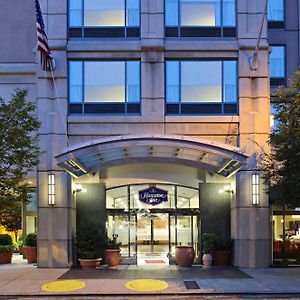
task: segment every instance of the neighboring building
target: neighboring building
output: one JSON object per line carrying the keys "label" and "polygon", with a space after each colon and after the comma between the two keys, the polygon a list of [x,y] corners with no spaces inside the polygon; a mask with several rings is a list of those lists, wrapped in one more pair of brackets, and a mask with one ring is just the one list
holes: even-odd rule
{"label": "neighboring building", "polygon": [[[199,256],[201,249],[201,235],[206,232],[213,232],[220,236],[231,236],[234,240],[234,265],[242,267],[266,267],[272,264],[272,224],[270,220],[271,211],[257,164],[257,156],[261,146],[268,150],[267,140],[270,130],[270,106],[269,45],[284,47],[298,58],[298,44],[292,36],[299,40],[298,13],[294,8],[285,12],[298,15],[282,21],[277,0],[271,20],[269,15],[270,40],[267,39],[267,22],[264,23],[258,54],[258,69],[250,70],[249,60],[253,55],[260,30],[264,8],[264,0],[226,0],[205,1],[169,0],[104,0],[100,1],[78,0],[40,0],[50,45],[56,64],[53,81],[51,74],[41,71],[37,63],[34,0],[1,1],[1,20],[11,25],[1,27],[0,72],[1,95],[6,99],[15,87],[28,87],[30,99],[37,99],[37,112],[42,124],[38,134],[42,153],[36,175],[29,178],[36,187],[38,203],[38,267],[66,267],[73,263],[75,250],[72,238],[82,222],[92,221],[99,229],[106,229],[108,234],[118,233],[123,244],[122,251],[124,258],[140,264],[145,262],[144,256],[152,252],[159,253],[164,261],[174,254],[176,245],[185,244],[193,245]],[[283,49],[273,47],[271,73],[271,84],[279,84],[297,68],[298,62],[281,64]],[[155,196],[144,196],[150,187],[162,201],[154,207]],[[285,33],[283,40],[276,32]]]}

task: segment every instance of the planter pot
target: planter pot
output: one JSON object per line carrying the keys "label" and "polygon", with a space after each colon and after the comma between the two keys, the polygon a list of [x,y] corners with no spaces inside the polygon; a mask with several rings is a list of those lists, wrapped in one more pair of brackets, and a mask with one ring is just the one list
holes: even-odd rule
{"label": "planter pot", "polygon": [[36,247],[34,247],[24,246],[24,250],[26,254],[26,256],[28,263],[36,263],[37,261],[37,254]]}
{"label": "planter pot", "polygon": [[102,259],[103,258],[98,258],[96,259],[79,259],[80,265],[82,268],[83,269],[94,269],[99,266]]}
{"label": "planter pot", "polygon": [[204,254],[202,258],[203,264],[203,268],[209,268],[213,265],[212,264],[213,259],[211,254]]}
{"label": "planter pot", "polygon": [[6,252],[2,250],[0,250],[0,264],[9,264],[13,261],[12,260],[13,251],[10,252]]}
{"label": "planter pot", "polygon": [[231,251],[229,250],[225,250],[223,251],[215,251],[214,255],[214,259],[213,259],[215,267],[216,266],[228,266],[230,265]]}
{"label": "planter pot", "polygon": [[24,255],[25,251],[24,252],[24,248],[25,247],[21,246],[20,245],[19,250],[20,255]]}
{"label": "planter pot", "polygon": [[106,249],[105,252],[105,261],[108,266],[109,269],[113,269],[117,268],[120,262],[120,249]]}
{"label": "planter pot", "polygon": [[181,267],[190,267],[194,261],[195,255],[194,248],[191,246],[178,246],[177,248],[176,246],[176,251],[175,255],[176,263]]}

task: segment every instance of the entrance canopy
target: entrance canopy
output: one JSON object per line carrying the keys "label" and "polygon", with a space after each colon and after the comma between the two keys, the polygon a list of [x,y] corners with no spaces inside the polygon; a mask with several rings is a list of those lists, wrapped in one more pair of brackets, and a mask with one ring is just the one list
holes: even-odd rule
{"label": "entrance canopy", "polygon": [[229,177],[241,168],[247,161],[247,157],[240,148],[228,145],[197,138],[193,138],[184,136],[166,135],[128,135],[124,136],[118,136],[100,139],[85,143],[72,146],[68,148],[61,154],[57,156],[58,165],[75,177],[78,177],[114,166],[133,163],[143,163],[156,162],[178,164],[186,165],[201,169],[205,169],[209,172]]}

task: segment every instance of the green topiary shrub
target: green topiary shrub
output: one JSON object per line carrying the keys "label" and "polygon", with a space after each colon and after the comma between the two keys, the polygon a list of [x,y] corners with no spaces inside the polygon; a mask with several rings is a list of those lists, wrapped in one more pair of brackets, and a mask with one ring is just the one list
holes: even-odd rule
{"label": "green topiary shrub", "polygon": [[216,235],[212,233],[204,233],[203,236],[203,252],[206,254],[210,254],[214,252],[216,247]]}
{"label": "green topiary shrub", "polygon": [[36,247],[37,243],[37,237],[36,233],[28,233],[30,234],[26,235],[24,242],[24,246],[32,247]]}
{"label": "green topiary shrub", "polygon": [[1,251],[8,252],[12,252],[14,249],[13,241],[10,235],[6,234],[0,234],[0,251],[3,250]]}

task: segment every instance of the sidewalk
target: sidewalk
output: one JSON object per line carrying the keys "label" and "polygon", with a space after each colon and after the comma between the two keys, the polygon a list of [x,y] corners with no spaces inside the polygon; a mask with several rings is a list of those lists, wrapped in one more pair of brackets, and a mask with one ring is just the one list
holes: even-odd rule
{"label": "sidewalk", "polygon": [[[30,295],[34,296],[41,295],[100,295],[132,295],[137,294],[144,295],[148,294],[155,295],[173,295],[222,294],[220,295],[233,294],[300,294],[300,268],[280,268],[258,269],[214,268],[207,270],[197,267],[182,270],[176,266],[161,267],[155,270],[153,267],[149,268],[142,268],[134,266],[124,268],[123,266],[118,270],[109,271],[103,268],[95,271],[60,269],[39,269],[31,265],[18,263],[20,264],[0,265],[0,296],[17,296]],[[149,279],[159,279],[168,283],[168,288],[157,292],[138,292],[127,289],[125,285],[128,281],[147,277],[152,275]],[[42,291],[41,286],[47,283],[59,280],[65,280],[74,279],[84,282],[87,285],[83,288],[73,292],[62,292],[56,293]],[[188,289],[185,282],[197,282],[191,285],[198,288]],[[182,278],[182,274],[186,274],[186,278]],[[199,274],[199,278],[195,278],[195,274]],[[120,274],[123,274],[123,278],[120,278]]]}

